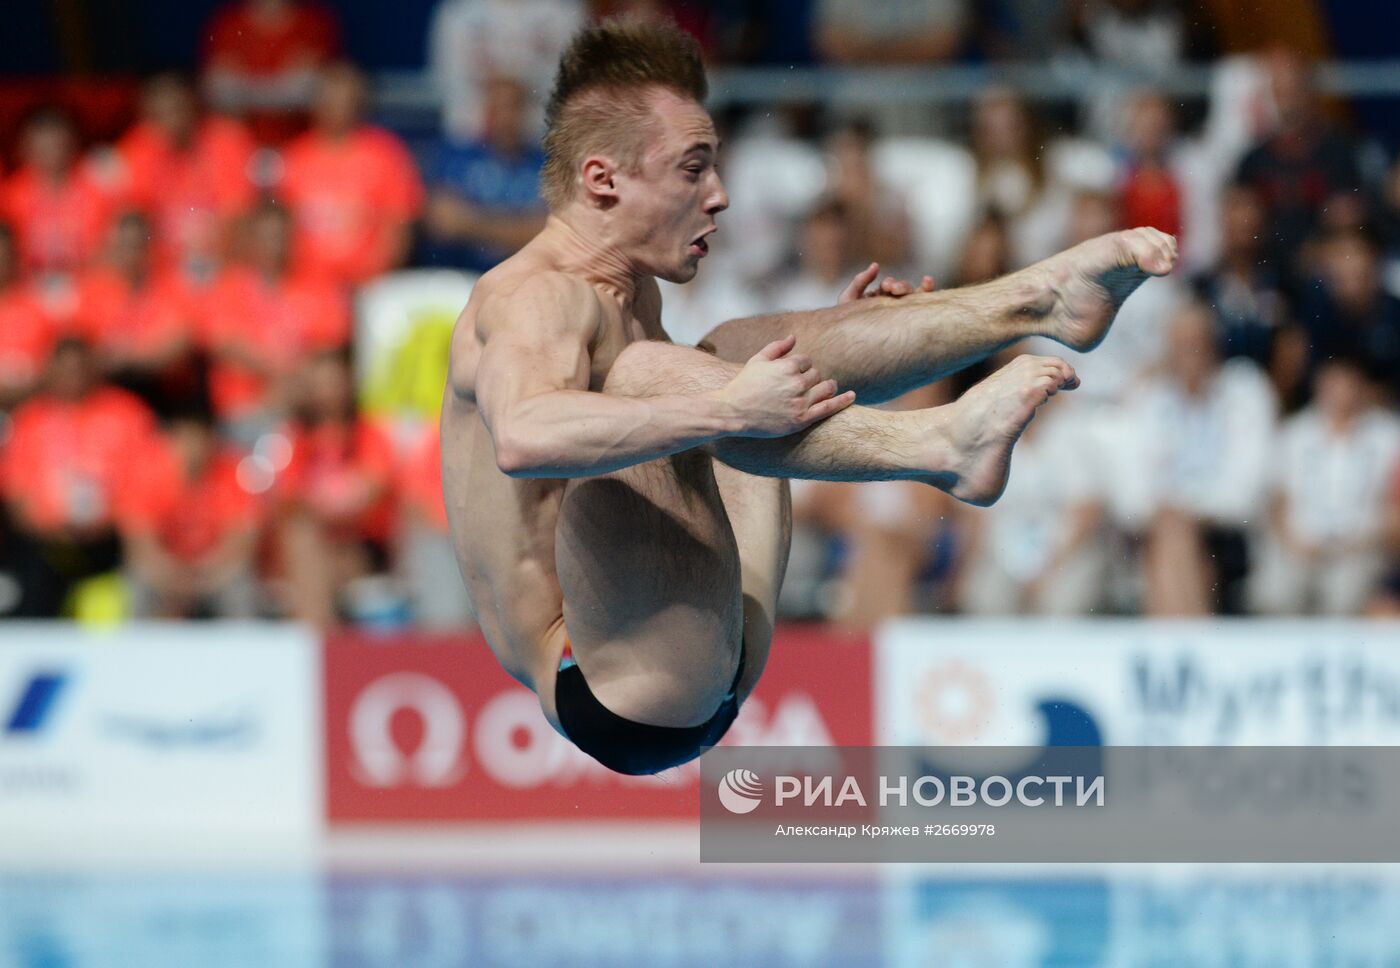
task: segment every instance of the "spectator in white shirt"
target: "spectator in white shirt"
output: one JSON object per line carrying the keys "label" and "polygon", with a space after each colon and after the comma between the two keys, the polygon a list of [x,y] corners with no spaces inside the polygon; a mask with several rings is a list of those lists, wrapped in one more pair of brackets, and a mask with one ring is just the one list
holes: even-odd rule
{"label": "spectator in white shirt", "polygon": [[967,535],[957,582],[957,601],[962,612],[977,615],[1037,614],[1066,616],[1093,613],[1103,598],[1107,560],[1104,542],[1096,540],[1103,518],[1103,480],[1093,442],[1081,422],[1091,408],[1069,404],[1052,414],[1047,409],[1038,414],[1020,441],[1008,487],[993,508],[957,507]]}
{"label": "spectator in white shirt", "polygon": [[483,137],[485,92],[488,81],[501,76],[518,81],[531,93],[531,131],[542,129],[542,107],[548,96],[560,56],[569,39],[585,23],[585,12],[581,0],[443,0],[435,11],[429,34],[429,68],[444,103],[444,133],[463,142]]}
{"label": "spectator in white shirt", "polygon": [[[1116,164],[1103,145],[1081,139],[1050,136],[1038,130],[1036,119],[1018,91],[1003,87],[991,87],[980,93],[972,107],[970,143],[976,166],[976,191],[979,207],[1004,217],[1011,235],[1014,260],[1018,266],[1032,263],[1064,249],[1067,236],[1077,235],[1076,222],[1082,218],[1075,198],[1082,193],[1111,192],[1116,176]],[[1119,228],[1116,211],[1110,228]]]}
{"label": "spectator in white shirt", "polygon": [[[776,272],[791,255],[791,228],[827,194],[829,176],[823,154],[811,136],[811,112],[794,108],[751,119],[736,131],[725,126],[733,117],[717,119],[722,145],[720,156],[725,186],[732,203],[722,219],[720,231],[712,238],[706,271],[697,276],[738,274],[751,281]],[[727,254],[716,260],[715,242],[720,242]],[[666,302],[669,307],[672,297],[662,285]],[[719,262],[723,262],[724,271],[716,271]]]}
{"label": "spectator in white shirt", "polygon": [[851,251],[860,259],[874,260],[891,269],[905,269],[910,262],[911,230],[908,201],[879,175],[873,155],[874,131],[869,122],[855,121],[839,126],[826,139],[825,156],[828,172],[828,194],[842,204],[846,212]]}
{"label": "spectator in white shirt", "polygon": [[850,210],[840,201],[827,199],[816,206],[801,222],[794,245],[797,262],[796,272],[785,271],[771,293],[769,311],[778,312],[818,308],[832,304],[849,282],[854,269],[853,260],[861,255],[852,245],[852,222]]}
{"label": "spectator in white shirt", "polygon": [[1218,611],[1237,613],[1243,610],[1243,580],[1247,569],[1245,532],[1259,518],[1268,476],[1270,444],[1277,417],[1277,401],[1270,383],[1254,363],[1241,358],[1222,363],[1215,322],[1208,307],[1191,301],[1169,319],[1167,360],[1159,375],[1144,382],[1124,405],[1112,455],[1115,471],[1109,499],[1121,523],[1142,538],[1146,612],[1153,615],[1203,615]]}
{"label": "spectator in white shirt", "polygon": [[[850,627],[866,628],[891,615],[909,611],[914,603],[914,585],[951,498],[925,485],[896,481],[861,484],[821,481],[793,481],[793,548],[779,610],[796,619],[820,616]],[[797,271],[769,294],[768,311],[806,310],[829,305],[850,291],[852,270],[868,263],[852,230],[852,211],[845,201],[831,197],[817,204],[802,221],[796,243]],[[932,407],[949,402],[942,385],[921,388],[885,406],[895,409]],[[932,290],[934,280],[924,276],[919,286]],[[890,283],[887,275],[871,292]],[[733,287],[734,279],[725,277],[723,285]]]}
{"label": "spectator in white shirt", "polygon": [[1055,179],[1044,149],[1044,140],[1035,129],[1032,115],[1020,95],[1008,88],[992,88],[982,93],[973,104],[971,147],[975,157],[978,201],[982,208],[1005,218],[1012,238],[1015,261],[1024,265],[1054,250],[1067,234],[1072,203],[1071,194]]}
{"label": "spectator in white shirt", "polygon": [[1251,602],[1258,611],[1276,614],[1358,615],[1373,593],[1384,567],[1384,539],[1389,496],[1400,451],[1400,419],[1374,404],[1378,392],[1360,358],[1336,356],[1320,365],[1315,382],[1314,403],[1285,423],[1273,455],[1269,527],[1263,535],[1258,565],[1251,577]]}

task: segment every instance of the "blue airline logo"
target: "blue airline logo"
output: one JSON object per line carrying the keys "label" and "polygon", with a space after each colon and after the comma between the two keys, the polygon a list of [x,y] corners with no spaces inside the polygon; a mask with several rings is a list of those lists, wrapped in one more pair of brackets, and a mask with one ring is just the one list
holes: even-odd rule
{"label": "blue airline logo", "polygon": [[38,734],[51,717],[57,701],[67,682],[68,676],[62,672],[52,671],[42,671],[32,675],[9,716],[4,719],[3,732],[7,734]]}

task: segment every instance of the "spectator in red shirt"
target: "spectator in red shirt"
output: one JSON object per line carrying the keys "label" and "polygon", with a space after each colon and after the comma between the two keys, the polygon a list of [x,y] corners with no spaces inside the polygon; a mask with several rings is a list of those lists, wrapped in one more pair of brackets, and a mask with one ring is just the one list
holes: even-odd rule
{"label": "spectator in red shirt", "polygon": [[1123,225],[1151,226],[1169,234],[1180,236],[1182,228],[1182,190],[1172,166],[1170,154],[1175,126],[1170,104],[1162,94],[1151,92],[1138,95],[1132,102],[1128,113],[1125,145],[1127,152],[1120,190]]}
{"label": "spectator in red shirt", "polygon": [[261,501],[244,485],[248,474],[240,475],[241,454],[220,445],[209,416],[189,411],[172,419],[166,434],[155,437],[132,471],[130,497],[122,507],[118,522],[125,549],[133,615],[140,617],[184,618],[199,617],[252,618],[256,615],[257,594],[254,560],[264,516]]}
{"label": "spectator in red shirt", "polygon": [[149,221],[140,213],[130,212],[120,217],[113,228],[107,264],[92,268],[78,278],[75,328],[94,348],[110,380],[137,393],[158,412],[167,412],[190,401],[198,392],[198,377],[194,368],[195,300],[186,282],[172,270],[160,271],[153,262]]}
{"label": "spectator in red shirt", "polygon": [[411,600],[414,623],[422,628],[443,629],[470,627],[473,622],[470,600],[462,593],[460,576],[450,538],[442,487],[441,450],[438,424],[426,425],[398,472],[399,522],[398,565]]}
{"label": "spectator in red shirt", "polygon": [[204,72],[205,87],[213,105],[236,114],[247,112],[250,123],[260,142],[279,143],[299,131],[314,88],[316,71],[340,52],[340,30],[332,13],[322,7],[285,0],[243,0],[225,5],[213,15],[205,31]]}
{"label": "spectator in red shirt", "polygon": [[33,291],[24,281],[20,271],[16,241],[12,230],[6,223],[0,223],[0,411],[7,411],[23,400],[35,387],[46,364],[56,336],[56,331]]}
{"label": "spectator in red shirt", "polygon": [[26,123],[22,139],[23,166],[5,183],[0,202],[0,213],[16,228],[22,260],[27,269],[39,273],[65,275],[84,267],[99,251],[113,210],[113,199],[88,166],[79,159],[75,125],[67,113],[52,107],[37,111]]}
{"label": "spectator in red shirt", "polygon": [[299,619],[324,625],[332,621],[351,581],[388,569],[393,520],[394,449],[390,438],[369,419],[356,414],[353,380],[346,353],[331,351],[317,354],[301,373],[302,398],[291,431],[291,460],[278,479],[281,544],[293,615]]}
{"label": "spectator in red shirt", "polygon": [[257,207],[248,224],[247,264],[227,268],[216,281],[204,306],[203,341],[210,359],[209,391],[213,407],[226,432],[250,444],[288,411],[292,382],[310,354],[321,349],[346,347],[350,339],[350,307],[343,291],[331,282],[292,270],[290,215],[272,202]]}
{"label": "spectator in red shirt", "polygon": [[150,214],[154,225],[158,256],[162,267],[177,268],[198,279],[207,279],[222,260],[234,220],[246,212],[256,200],[252,178],[253,140],[244,125],[223,116],[201,116],[195,90],[184,77],[167,73],[152,80],[145,88],[142,103],[143,118],[121,139],[116,148],[123,170],[126,200]]}
{"label": "spectator in red shirt", "polygon": [[22,591],[18,614],[29,617],[57,617],[74,583],[117,567],[120,551],[112,523],[129,495],[133,455],[144,453],[155,430],[154,415],[133,394],[101,383],[96,357],[84,341],[68,337],[57,345],[47,370],[45,389],[16,409],[0,472],[12,534],[7,548]]}
{"label": "spectator in red shirt", "polygon": [[403,263],[409,249],[411,224],[423,206],[424,190],[414,162],[403,143],[393,133],[361,122],[366,93],[364,78],[355,67],[343,63],[327,70],[321,77],[313,112],[313,129],[290,144],[285,151],[285,173],[278,193],[294,213],[298,236],[298,257],[307,269],[355,285]]}

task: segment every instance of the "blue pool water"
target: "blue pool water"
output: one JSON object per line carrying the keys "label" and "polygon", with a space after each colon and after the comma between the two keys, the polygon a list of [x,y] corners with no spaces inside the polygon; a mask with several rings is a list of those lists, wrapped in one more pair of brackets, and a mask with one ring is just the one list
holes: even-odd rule
{"label": "blue pool water", "polygon": [[716,966],[877,965],[1006,968],[1010,966],[1213,966],[1243,968],[1400,966],[1400,873],[1388,867],[1316,869],[1139,869],[1124,873],[953,876],[896,870],[838,877],[697,876],[241,875],[0,875],[0,967],[52,968],[189,966],[193,968],[443,966]]}

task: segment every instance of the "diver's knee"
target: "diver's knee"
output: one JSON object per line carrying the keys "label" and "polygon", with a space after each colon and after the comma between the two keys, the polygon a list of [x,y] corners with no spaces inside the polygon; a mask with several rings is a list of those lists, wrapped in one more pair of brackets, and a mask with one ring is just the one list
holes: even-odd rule
{"label": "diver's knee", "polygon": [[604,390],[610,393],[633,396],[648,395],[659,392],[664,388],[666,368],[675,362],[677,351],[682,349],[671,344],[648,340],[634,342],[625,346],[615,359],[604,382]]}

